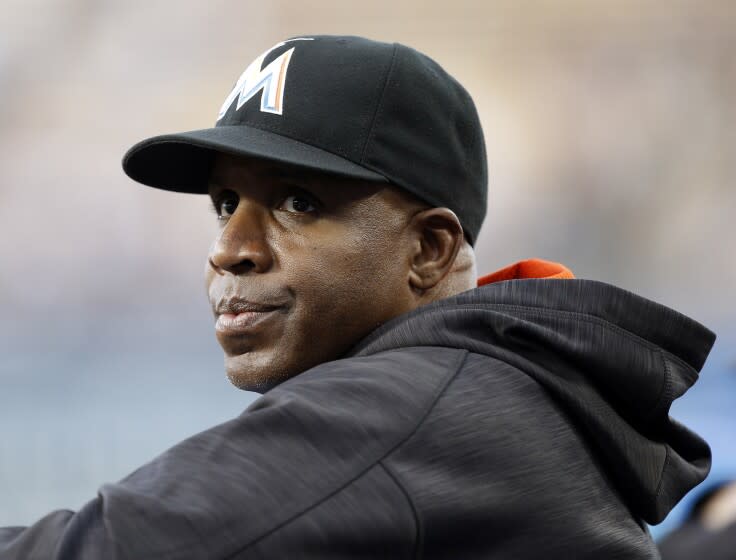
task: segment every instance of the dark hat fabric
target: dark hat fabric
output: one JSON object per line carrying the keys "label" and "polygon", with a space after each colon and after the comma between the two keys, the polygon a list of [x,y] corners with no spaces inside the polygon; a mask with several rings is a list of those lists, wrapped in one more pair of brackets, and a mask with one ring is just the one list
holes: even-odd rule
{"label": "dark hat fabric", "polygon": [[205,193],[214,154],[220,152],[262,158],[342,176],[392,183],[432,205],[448,207],[455,212],[472,244],[476,239],[486,212],[487,172],[485,146],[476,109],[467,91],[432,59],[409,47],[346,36],[305,36],[287,40],[266,51],[246,69],[223,104],[214,128],[151,137],[133,146],[123,157],[123,169],[131,178],[146,185],[179,192]]}

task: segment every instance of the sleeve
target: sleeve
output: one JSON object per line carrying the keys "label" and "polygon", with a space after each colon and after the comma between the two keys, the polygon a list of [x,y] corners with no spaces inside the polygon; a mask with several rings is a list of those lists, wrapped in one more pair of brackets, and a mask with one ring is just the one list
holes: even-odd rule
{"label": "sleeve", "polygon": [[[299,550],[300,543],[314,544],[313,554],[301,558],[332,558],[319,552],[319,544],[333,542],[329,534],[319,543],[311,538],[316,531],[340,533],[342,527],[363,539],[386,539],[398,548],[410,550],[415,536],[414,519],[408,504],[381,467],[380,460],[406,438],[426,414],[437,385],[448,372],[447,364],[427,361],[428,374],[418,381],[405,373],[416,369],[416,360],[388,353],[382,356],[332,362],[304,373],[266,393],[238,417],[181,442],[118,483],[102,485],[97,496],[77,512],[54,511],[28,528],[0,528],[0,560],[133,558],[220,559],[269,558],[271,543],[281,551],[284,538],[292,539],[293,550]],[[379,495],[384,506],[372,509],[360,506]],[[380,517],[393,520],[385,525],[376,524]],[[385,515],[387,509],[401,512],[393,517]]]}

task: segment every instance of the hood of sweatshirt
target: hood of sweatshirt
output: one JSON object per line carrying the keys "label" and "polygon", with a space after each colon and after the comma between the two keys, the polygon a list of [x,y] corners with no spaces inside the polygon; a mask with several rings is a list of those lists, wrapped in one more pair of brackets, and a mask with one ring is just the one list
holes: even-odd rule
{"label": "hood of sweatshirt", "polygon": [[478,288],[426,305],[385,324],[363,340],[349,353],[355,357],[403,347],[438,346],[461,348],[500,359],[520,369],[544,387],[556,400],[586,439],[633,513],[650,524],[658,524],[684,495],[707,476],[711,461],[710,448],[701,438],[668,416],[671,404],[695,382],[715,339],[715,334],[697,322],[673,310],[606,283],[573,278],[571,271],[555,263],[535,260],[518,263],[479,280]]}

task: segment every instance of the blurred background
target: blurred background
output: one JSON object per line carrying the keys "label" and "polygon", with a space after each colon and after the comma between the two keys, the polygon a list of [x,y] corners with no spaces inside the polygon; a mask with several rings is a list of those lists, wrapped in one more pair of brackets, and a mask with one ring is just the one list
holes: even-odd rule
{"label": "blurred background", "polygon": [[[0,460],[0,526],[28,524],[55,508],[79,509],[103,482],[115,481],[185,437],[239,414],[256,396],[231,387],[224,375],[202,280],[206,252],[217,228],[206,197],[161,192],[132,183],[122,172],[119,161],[129,145],[154,134],[209,127],[235,80],[253,58],[287,36],[311,33],[355,34],[408,44],[434,57],[473,94],[485,129],[490,165],[490,209],[477,246],[481,274],[535,256],[565,263],[580,277],[610,282],[681,311],[717,331],[719,339],[697,385],[673,410],[673,415],[707,438],[714,450],[713,480],[736,474],[736,190],[736,4],[731,0],[649,2],[622,0],[371,1],[358,4],[334,0],[253,2],[241,0],[4,0],[0,28]],[[683,515],[679,507],[654,532],[661,536]]]}

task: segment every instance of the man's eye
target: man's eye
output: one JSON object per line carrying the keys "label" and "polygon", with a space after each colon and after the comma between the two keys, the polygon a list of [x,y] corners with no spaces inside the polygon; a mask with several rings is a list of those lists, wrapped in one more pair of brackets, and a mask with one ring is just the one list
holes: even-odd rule
{"label": "man's eye", "polygon": [[227,219],[233,215],[239,203],[239,197],[234,193],[227,193],[216,202],[216,209],[219,219]]}
{"label": "man's eye", "polygon": [[283,200],[279,209],[289,212],[304,213],[313,212],[317,210],[315,203],[308,197],[303,195],[292,195]]}

